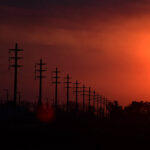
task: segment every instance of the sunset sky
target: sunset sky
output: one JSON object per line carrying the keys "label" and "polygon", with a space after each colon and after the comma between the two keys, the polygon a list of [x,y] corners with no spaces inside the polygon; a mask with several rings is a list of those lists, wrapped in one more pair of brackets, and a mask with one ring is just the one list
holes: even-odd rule
{"label": "sunset sky", "polygon": [[72,77],[72,81],[79,80],[80,82],[92,87],[94,89],[99,93],[107,97],[111,100],[117,100],[123,105],[129,104],[133,100],[141,101],[139,100],[150,101],[150,0],[0,0],[0,67],[0,82],[2,86],[0,88],[0,96],[4,95],[3,88],[10,88],[12,96],[13,80],[13,70],[8,71],[8,48],[14,48],[16,42],[18,42],[20,48],[24,49],[23,55],[25,59],[21,62],[24,66],[19,73],[19,89],[26,99],[32,99],[38,96],[37,89],[38,85],[37,81],[34,81],[34,65],[41,57],[48,64],[47,67],[49,71],[46,73],[47,77],[44,82],[44,97],[49,97],[52,95],[51,72],[57,65],[61,71],[61,76],[64,77],[68,72]]}

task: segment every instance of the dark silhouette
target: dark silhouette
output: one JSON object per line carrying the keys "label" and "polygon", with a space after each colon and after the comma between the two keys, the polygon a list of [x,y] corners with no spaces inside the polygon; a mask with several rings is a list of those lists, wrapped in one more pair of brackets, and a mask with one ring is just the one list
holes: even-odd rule
{"label": "dark silhouette", "polygon": [[83,112],[85,112],[85,97],[87,94],[85,93],[89,91],[86,91],[87,88],[84,84],[81,88],[81,92],[83,104],[82,103],[83,107]]}
{"label": "dark silhouette", "polygon": [[[35,79],[38,78],[39,78],[39,95],[38,104],[39,106],[42,105],[42,79],[46,76],[43,76],[43,72],[48,71],[45,69],[43,69],[43,66],[47,64],[43,63],[43,61],[44,60],[40,59],[40,62],[35,64]],[[37,74],[38,72],[38,76]]]}
{"label": "dark silhouette", "polygon": [[69,109],[69,99],[70,101],[69,97],[70,93],[70,88],[73,88],[69,85],[73,82],[70,82],[70,78],[71,79],[69,75],[68,73],[66,79],[65,77],[66,82],[64,82],[66,85],[65,89],[66,87],[67,90],[67,113]]}
{"label": "dark silhouette", "polygon": [[133,101],[132,103],[124,108],[124,114],[125,118],[131,121],[141,122],[150,121],[150,104],[149,102],[145,102],[141,101],[139,102]]}
{"label": "dark silhouette", "polygon": [[109,102],[108,106],[109,104],[108,108],[110,113],[110,118],[117,120],[122,118],[123,112],[123,110],[122,105],[121,107],[118,103],[118,101],[113,101],[115,102]]}
{"label": "dark silhouette", "polygon": [[89,87],[88,96],[88,110],[90,113],[91,109],[91,87]]}
{"label": "dark silhouette", "polygon": [[96,105],[95,107],[96,101],[96,91],[94,89],[93,94],[93,106],[95,112]]}
{"label": "dark silhouette", "polygon": [[79,85],[80,83],[78,81],[77,79],[75,83],[72,83],[75,85],[74,89],[76,90],[72,92],[76,93],[75,94],[76,100],[76,111],[78,111],[78,98],[79,94],[77,93],[81,92],[78,90],[80,89]]}
{"label": "dark silhouette", "polygon": [[99,111],[98,113],[99,105],[99,95],[97,93],[96,98],[97,96],[96,100],[97,104],[96,106],[97,114],[96,113],[97,116],[97,120],[99,117]]}
{"label": "dark silhouette", "polygon": [[[18,49],[18,45],[16,42],[15,49],[9,49],[9,67],[13,67],[14,69],[14,105],[16,105],[17,99],[17,94],[18,90],[17,92],[18,88],[18,68],[23,66],[21,64],[20,66],[18,61],[21,59],[23,59],[23,57],[20,57],[18,53],[24,50],[22,49]],[[14,64],[11,64],[11,60],[14,60]],[[12,57],[11,55],[13,51],[14,55]]]}
{"label": "dark silhouette", "polygon": [[52,82],[55,86],[55,105],[54,103],[56,110],[58,107],[58,84],[60,84],[60,82],[58,81],[60,78],[59,74],[60,72],[56,66],[56,70],[54,72],[53,70],[54,76],[52,78],[56,80],[53,82]]}

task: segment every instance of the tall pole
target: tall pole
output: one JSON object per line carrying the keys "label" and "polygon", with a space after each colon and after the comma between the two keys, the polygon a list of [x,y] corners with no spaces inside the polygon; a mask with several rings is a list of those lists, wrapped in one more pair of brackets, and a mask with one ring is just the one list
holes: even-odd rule
{"label": "tall pole", "polygon": [[39,74],[40,72],[39,81],[39,102],[38,102],[41,106],[42,102],[42,58],[40,61],[39,67],[40,65],[40,67]]}
{"label": "tall pole", "polygon": [[108,118],[108,102],[106,101],[108,101],[106,97],[105,102],[105,116],[107,120]]}
{"label": "tall pole", "polygon": [[99,95],[97,95],[97,120],[99,116]]}
{"label": "tall pole", "polygon": [[75,85],[74,89],[75,87],[75,92],[74,90],[76,97],[76,111],[78,111],[78,97],[79,89],[79,85],[80,83],[78,81],[77,79],[75,83],[72,84],[76,84]]}
{"label": "tall pole", "polygon": [[103,116],[105,119],[106,113],[106,98],[104,96],[103,101]]}
{"label": "tall pole", "polygon": [[103,111],[103,99],[101,95],[100,97],[100,102],[99,100],[100,106],[100,117],[102,120],[103,114],[101,113],[103,113],[102,109]]}
{"label": "tall pole", "polygon": [[[39,95],[38,104],[39,106],[42,105],[42,79],[46,76],[43,76],[43,72],[48,71],[45,69],[43,69],[43,66],[47,64],[43,63],[43,61],[44,60],[40,59],[40,63],[36,63],[35,66],[35,79],[38,78],[39,78]],[[38,76],[37,74],[38,72]]]}
{"label": "tall pole", "polygon": [[87,87],[84,85],[81,87],[82,89],[81,93],[82,92],[81,96],[82,94],[83,106],[83,113],[85,110],[85,102],[86,90]]}
{"label": "tall pole", "polygon": [[59,71],[57,67],[56,66],[56,70],[54,72],[53,70],[54,76],[52,77],[56,80],[55,81],[51,83],[55,84],[55,107],[57,110],[58,104],[58,84],[60,84],[60,82],[58,81],[60,77],[59,76],[60,71]]}
{"label": "tall pole", "polygon": [[88,96],[89,97],[88,100],[89,104],[88,102],[89,111],[90,111],[91,103],[91,87],[89,87],[89,91]]}
{"label": "tall pole", "polygon": [[107,118],[109,121],[109,117],[110,113],[109,110],[110,112],[109,107],[109,100],[107,98],[106,102],[106,106],[107,114]]}
{"label": "tall pole", "polygon": [[65,77],[66,81],[67,82],[63,82],[67,85],[66,86],[65,88],[67,89],[67,113],[69,109],[69,99],[70,101],[69,97],[70,95],[69,96],[70,92],[69,94],[70,90],[70,87],[71,89],[70,84],[71,83],[73,82],[70,82],[70,78],[71,79],[68,73],[66,79]]}
{"label": "tall pole", "polygon": [[15,49],[9,49],[9,54],[11,55],[11,52],[15,53],[13,54],[15,55],[11,56],[9,56],[9,63],[12,58],[14,60],[14,64],[12,65],[10,64],[9,66],[14,68],[14,104],[15,106],[17,101],[17,97],[18,83],[18,68],[23,66],[19,65],[19,64],[18,60],[21,59],[23,59],[23,57],[19,57],[18,54],[18,52],[23,51],[22,49],[18,49],[18,45],[16,42]]}
{"label": "tall pole", "polygon": [[96,93],[94,89],[93,96],[93,105],[95,111],[95,105],[96,97]]}

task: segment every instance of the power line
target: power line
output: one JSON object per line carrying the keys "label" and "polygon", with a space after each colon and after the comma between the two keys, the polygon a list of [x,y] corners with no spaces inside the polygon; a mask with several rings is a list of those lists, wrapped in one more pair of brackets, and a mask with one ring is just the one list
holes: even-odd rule
{"label": "power line", "polygon": [[[14,104],[16,105],[17,100],[17,96],[18,84],[18,68],[22,67],[22,65],[19,65],[19,60],[24,58],[22,57],[20,57],[18,53],[25,50],[21,49],[18,49],[18,45],[17,42],[14,49],[9,49],[9,68],[13,67],[14,69]],[[11,65],[11,60],[14,60],[14,63],[12,64]],[[14,55],[13,56],[11,55],[13,52]]]}
{"label": "power line", "polygon": [[[44,66],[47,64],[43,63],[43,61],[44,60],[40,59],[40,62],[35,64],[35,79],[38,78],[39,78],[39,94],[38,105],[42,105],[42,79],[46,77],[44,75],[43,77],[43,72],[48,71],[45,69],[43,69],[43,65]],[[37,74],[38,72],[38,76]]]}
{"label": "power line", "polygon": [[87,90],[86,92],[87,87],[84,85],[81,87],[82,91],[81,89],[82,94],[81,92],[83,104],[83,113],[85,110],[85,97],[87,94],[86,95]]}
{"label": "power line", "polygon": [[77,79],[75,83],[72,83],[75,85],[74,89],[75,87],[75,92],[74,90],[76,97],[76,111],[78,111],[78,98],[79,94],[78,96],[80,86],[79,88],[79,85],[80,84]]}
{"label": "power line", "polygon": [[58,84],[60,84],[60,82],[58,81],[60,78],[59,74],[60,72],[56,66],[56,70],[54,72],[53,70],[54,76],[52,78],[56,79],[54,80],[56,81],[52,82],[55,86],[55,107],[57,110],[58,104]]}
{"label": "power line", "polygon": [[63,78],[67,81],[63,83],[67,84],[66,85],[66,87],[65,87],[67,90],[67,111],[68,113],[69,106],[69,102],[70,98],[69,100],[70,93],[70,90],[71,86],[69,85],[73,82],[70,82],[70,78],[71,79],[68,73],[67,76],[68,77]]}
{"label": "power line", "polygon": [[95,111],[96,98],[96,93],[94,89],[93,94],[93,105]]}

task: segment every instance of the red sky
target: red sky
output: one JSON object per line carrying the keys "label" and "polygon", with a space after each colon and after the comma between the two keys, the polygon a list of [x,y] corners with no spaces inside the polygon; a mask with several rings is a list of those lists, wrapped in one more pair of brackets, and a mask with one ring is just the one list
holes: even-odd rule
{"label": "red sky", "polygon": [[145,0],[121,0],[100,0],[77,0],[67,1],[69,0],[41,1],[21,1],[16,0],[12,1],[8,0],[2,1],[0,3],[0,49],[1,53],[0,58],[0,63],[1,67],[0,72],[1,86],[1,95],[4,96],[3,88],[9,88],[12,92],[13,80],[13,71],[8,72],[8,49],[13,48],[16,41],[18,42],[20,47],[24,49],[24,59],[22,63],[25,67],[21,69],[19,77],[19,89],[25,97],[25,99],[32,99],[38,96],[37,89],[37,81],[34,81],[34,63],[39,61],[41,56],[48,65],[49,72],[47,72],[47,78],[44,83],[44,97],[49,97],[52,95],[51,72],[57,65],[60,68],[62,77],[68,73],[72,76],[72,81],[79,80],[80,82],[92,87],[99,93],[107,97],[111,100],[117,99],[122,105],[127,104],[134,100],[141,100],[150,101],[150,20],[150,2]]}

